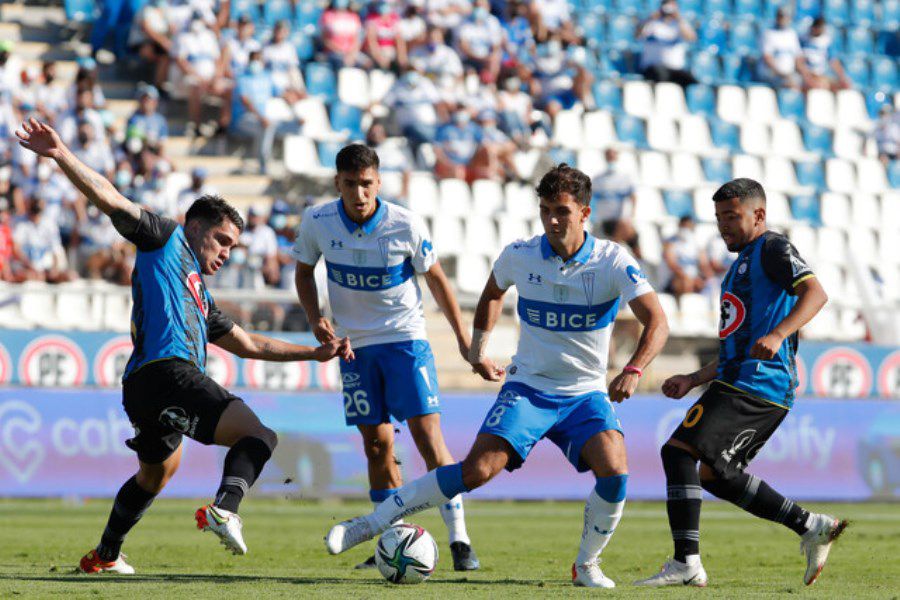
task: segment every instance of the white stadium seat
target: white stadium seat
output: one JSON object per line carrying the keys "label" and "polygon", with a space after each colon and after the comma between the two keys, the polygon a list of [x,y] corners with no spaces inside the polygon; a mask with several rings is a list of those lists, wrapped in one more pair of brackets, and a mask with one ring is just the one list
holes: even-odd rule
{"label": "white stadium seat", "polygon": [[461,292],[471,294],[480,294],[482,291],[490,273],[489,261],[487,257],[476,254],[463,254],[457,259],[456,274],[456,282],[458,287]]}
{"label": "white stadium seat", "polygon": [[675,297],[667,293],[658,293],[658,300],[666,316],[670,330],[673,334],[680,335],[684,332],[681,324],[680,311]]}
{"label": "white stadium seat", "polygon": [[118,293],[106,294],[104,299],[103,314],[104,321],[103,325],[104,329],[124,333],[129,331],[131,318],[132,302],[130,295]]}
{"label": "white stadium seat", "polygon": [[339,70],[338,75],[338,95],[341,102],[348,105],[365,109],[371,104],[369,89],[369,78],[367,73],[364,69],[344,67]]}
{"label": "white stadium seat", "polygon": [[856,191],[856,178],[853,163],[845,160],[835,158],[826,160],[825,170],[826,184],[831,191],[849,194]]}
{"label": "white stadium seat", "polygon": [[292,104],[292,109],[295,116],[303,122],[302,132],[304,136],[309,137],[315,140],[335,140],[336,134],[332,131],[329,118],[324,104],[321,98],[309,97]]}
{"label": "white stadium seat", "polygon": [[728,122],[739,125],[746,120],[746,95],[742,87],[731,85],[723,85],[718,88],[717,105],[717,113],[720,118]]}
{"label": "white stadium seat", "polygon": [[679,85],[671,82],[660,82],[655,85],[654,91],[655,101],[655,116],[675,118],[680,117],[688,112],[683,88]]}
{"label": "white stadium seat", "polygon": [[900,191],[892,191],[881,194],[879,199],[881,220],[882,227],[893,229],[894,232],[900,232]]}
{"label": "white stadium seat", "polygon": [[638,234],[643,257],[643,261],[656,266],[660,264],[662,253],[662,246],[658,230],[656,226],[650,223],[636,224],[636,230]]}
{"label": "white stadium seat", "polygon": [[705,156],[710,155],[723,155],[724,151],[717,149],[712,142],[709,126],[707,120],[701,115],[686,115],[679,120],[679,141],[678,145],[681,150],[694,153]]}
{"label": "white stadium seat", "polygon": [[[634,150],[625,148],[618,149],[618,158],[616,166],[618,172],[631,176],[633,178],[637,179],[640,173],[638,156]],[[658,182],[654,185],[660,185],[662,182]],[[653,182],[648,183],[653,185]]]}
{"label": "white stadium seat", "polygon": [[851,127],[859,129],[867,129],[872,125],[867,111],[864,96],[857,90],[850,89],[837,91],[836,108],[836,118],[838,123],[845,127]]}
{"label": "white stadium seat", "polygon": [[857,162],[858,182],[858,186],[861,191],[873,193],[880,193],[890,188],[883,165],[877,158],[860,158]]}
{"label": "white stadium seat", "polygon": [[574,110],[562,110],[556,115],[554,123],[553,142],[558,145],[563,147],[578,150],[582,145],[583,136],[582,127],[582,112]]}
{"label": "white stadium seat", "polygon": [[684,294],[678,300],[680,308],[680,323],[683,334],[697,336],[708,337],[717,331],[717,316],[713,311],[708,297],[700,294]]}
{"label": "white stadium seat", "polygon": [[626,113],[644,118],[648,117],[654,113],[654,104],[653,91],[651,86],[648,82],[639,80],[633,81],[626,81],[623,86],[623,107]]}
{"label": "white stadium seat", "polygon": [[671,155],[671,172],[672,182],[674,186],[682,188],[693,188],[705,181],[699,158],[696,155],[688,153],[675,153]]}
{"label": "white stadium seat", "polygon": [[461,254],[465,249],[461,247],[464,233],[462,222],[460,218],[445,215],[441,215],[441,217],[434,220],[433,231],[434,243],[438,256],[452,255],[457,256]]}
{"label": "white stadium seat", "polygon": [[95,306],[89,293],[87,282],[83,280],[77,280],[57,287],[56,299],[57,317],[60,326],[65,329],[86,330],[88,331],[102,329],[102,305]]}
{"label": "white stadium seat", "polygon": [[528,184],[523,185],[515,182],[507,182],[504,187],[504,211],[509,214],[518,215],[519,218],[527,221],[539,215],[539,208],[538,201],[535,197],[532,188]]}
{"label": "white stadium seat", "polygon": [[807,94],[807,118],[812,123],[824,127],[832,128],[835,124],[835,99],[834,95],[831,91],[823,89],[810,89]]}
{"label": "white stadium seat", "polygon": [[705,223],[716,223],[715,208],[715,204],[711,198],[716,189],[713,188],[695,188],[693,195],[693,203],[695,215],[700,222]]}
{"label": "white stadium seat", "polygon": [[374,70],[369,73],[369,91],[370,101],[374,103],[380,102],[394,84],[396,77],[394,74],[387,71],[378,70]]}
{"label": "white stadium seat", "polygon": [[833,150],[836,157],[850,160],[855,160],[863,155],[864,137],[857,132],[841,124],[834,132],[833,143]]}
{"label": "white stadium seat", "polygon": [[647,121],[647,140],[650,147],[656,150],[667,151],[672,151],[678,148],[678,133],[676,121],[668,117],[652,116]]}
{"label": "white stadium seat", "polygon": [[808,338],[817,340],[834,339],[840,330],[839,326],[837,309],[831,306],[827,305],[819,311],[807,325],[803,327],[803,335]]}
{"label": "white stadium seat", "polygon": [[464,247],[466,252],[480,255],[492,258],[496,257],[499,252],[499,247],[498,234],[493,219],[483,216],[476,215],[465,218],[465,230]]}
{"label": "white stadium seat", "polygon": [[748,122],[740,126],[740,144],[743,151],[748,154],[759,155],[766,155],[770,151],[771,145],[769,130],[767,125],[760,123],[752,123]]}
{"label": "white stadium seat", "polygon": [[55,287],[39,281],[27,281],[20,284],[19,305],[21,313],[26,320],[40,327],[51,329],[61,328],[62,324],[57,317]]}
{"label": "white stadium seat", "polygon": [[666,220],[667,214],[660,191],[654,188],[646,186],[638,186],[635,190],[635,207],[634,220],[639,223],[658,223]]}
{"label": "white stadium seat", "polygon": [[873,194],[858,192],[851,196],[850,204],[852,217],[852,222],[857,225],[868,227],[874,229],[880,227],[881,223],[880,217],[879,204],[876,198]]}
{"label": "white stadium seat", "polygon": [[831,298],[843,298],[845,287],[842,268],[835,264],[829,263],[825,263],[815,267],[814,271],[825,291]]}
{"label": "white stadium seat", "polygon": [[584,139],[585,146],[591,148],[604,149],[609,146],[616,144],[618,138],[615,131],[614,121],[610,112],[603,110],[598,110],[585,113],[583,116],[583,125],[585,134]]}
{"label": "white stadium seat", "polygon": [[738,154],[733,156],[732,162],[733,168],[733,176],[736,178],[749,178],[758,181],[763,181],[763,176],[762,167],[760,159],[754,156],[750,156],[745,154]]}
{"label": "white stadium seat", "polygon": [[296,135],[289,135],[284,137],[284,165],[286,170],[291,173],[298,174],[304,174],[308,173],[312,170],[318,170],[322,168],[319,162],[318,156],[314,142],[310,139],[304,136]]}
{"label": "white stadium seat", "polygon": [[837,228],[845,228],[850,225],[850,207],[848,198],[845,195],[832,192],[827,192],[822,194],[820,202],[821,217],[824,225]]}
{"label": "white stadium seat", "polygon": [[423,216],[434,216],[438,214],[439,196],[437,184],[430,173],[420,172],[415,172],[411,174],[409,183],[408,200],[409,208],[413,211]]}
{"label": "white stadium seat", "polygon": [[817,265],[817,258],[816,247],[817,243],[815,230],[811,226],[800,224],[795,224],[789,228],[789,238],[791,242],[797,249],[801,256],[813,265]]}
{"label": "white stadium seat", "polygon": [[867,265],[875,265],[878,261],[878,247],[877,240],[873,231],[866,227],[853,227],[848,233],[854,258]]}
{"label": "white stadium seat", "polygon": [[766,193],[767,198],[766,209],[767,221],[774,225],[785,226],[789,225],[793,222],[791,211],[786,197],[783,193],[773,190]]}
{"label": "white stadium seat", "polygon": [[577,159],[577,163],[578,169],[585,173],[590,177],[593,178],[605,171],[607,166],[603,154],[599,149],[593,148],[584,148],[578,152]]}
{"label": "white stadium seat", "polygon": [[820,263],[829,263],[838,265],[842,265],[846,263],[846,237],[844,232],[838,229],[827,227],[822,227],[817,230],[817,255]]}
{"label": "white stadium seat", "polygon": [[497,217],[497,221],[499,232],[499,244],[501,248],[517,240],[526,239],[530,237],[530,226],[529,222],[516,215],[512,215],[507,213],[503,213]]}
{"label": "white stadium seat", "polygon": [[472,197],[474,214],[480,215],[491,216],[497,213],[503,209],[504,200],[503,189],[500,183],[495,181],[483,179],[479,179],[472,183]]}
{"label": "white stadium seat", "polygon": [[442,217],[446,215],[458,216],[463,217],[469,215],[472,208],[471,192],[468,184],[464,180],[458,179],[442,179],[438,185],[440,193],[439,210],[438,214]]}
{"label": "white stadium seat", "polygon": [[669,164],[667,155],[660,152],[650,151],[645,151],[640,153],[639,157],[640,169],[640,180],[645,184],[660,187],[669,183],[671,179]]}
{"label": "white stadium seat", "polygon": [[771,150],[772,154],[779,156],[796,159],[805,157],[809,154],[806,150],[799,126],[794,122],[786,119],[782,119],[775,122],[771,128],[772,135],[771,142]]}
{"label": "white stadium seat", "polygon": [[749,87],[747,91],[747,100],[746,117],[748,121],[756,123],[772,123],[780,118],[775,91],[771,87],[754,85]]}
{"label": "white stadium seat", "polygon": [[764,160],[765,186],[767,190],[772,190],[786,192],[790,192],[798,189],[798,184],[793,164],[790,160],[784,157],[774,156],[767,156]]}

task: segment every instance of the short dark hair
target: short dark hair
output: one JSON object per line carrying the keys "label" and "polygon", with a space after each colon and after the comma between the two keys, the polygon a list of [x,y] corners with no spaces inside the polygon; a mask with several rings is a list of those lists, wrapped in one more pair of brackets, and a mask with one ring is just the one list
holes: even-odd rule
{"label": "short dark hair", "polygon": [[339,172],[357,173],[371,167],[378,169],[380,166],[380,161],[376,152],[368,146],[361,144],[355,143],[344,147],[337,154],[335,161],[336,170]]}
{"label": "short dark hair", "polygon": [[714,193],[712,198],[714,202],[729,200],[733,198],[737,198],[743,203],[753,200],[761,200],[764,204],[766,201],[765,191],[760,183],[752,179],[746,178],[738,178],[724,184]]}
{"label": "short dark hair", "polygon": [[206,194],[196,199],[185,214],[185,224],[195,219],[200,219],[212,226],[219,226],[226,218],[232,222],[240,231],[244,231],[244,222],[238,211],[224,200],[221,196],[214,194]]}
{"label": "short dark hair", "polygon": [[545,199],[553,199],[564,193],[569,193],[581,204],[586,206],[590,204],[592,192],[592,186],[590,178],[580,170],[571,167],[564,163],[560,163],[542,177],[536,189],[537,197]]}

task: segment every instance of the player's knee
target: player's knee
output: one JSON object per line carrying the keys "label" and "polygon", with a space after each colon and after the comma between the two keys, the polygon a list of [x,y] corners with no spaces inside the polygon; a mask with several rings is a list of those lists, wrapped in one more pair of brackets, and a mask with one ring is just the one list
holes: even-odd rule
{"label": "player's knee", "polygon": [[470,491],[482,486],[492,479],[495,474],[494,470],[489,462],[481,460],[477,461],[467,461],[462,462],[462,471],[464,484]]}
{"label": "player's knee", "polygon": [[275,431],[267,427],[263,426],[256,436],[273,452],[277,446],[278,442],[278,437]]}
{"label": "player's knee", "polygon": [[388,438],[378,437],[373,437],[364,439],[364,449],[367,459],[372,462],[377,462],[392,459],[393,455],[393,440]]}
{"label": "player's knee", "polygon": [[140,470],[135,477],[136,482],[141,488],[147,492],[157,495],[162,492],[168,482],[174,474],[174,471],[168,473],[166,470],[153,468],[155,469]]}

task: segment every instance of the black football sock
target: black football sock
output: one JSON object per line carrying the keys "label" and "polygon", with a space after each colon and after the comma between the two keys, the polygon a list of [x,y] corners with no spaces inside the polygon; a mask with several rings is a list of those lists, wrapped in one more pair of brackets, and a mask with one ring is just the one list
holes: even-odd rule
{"label": "black football sock", "polygon": [[728,479],[719,478],[702,482],[703,488],[721,499],[729,501],[755,516],[782,524],[801,535],[808,530],[806,524],[810,513],[772,488],[764,481],[752,475],[745,473],[739,475]]}
{"label": "black football sock", "polygon": [[667,481],[667,511],[674,544],[674,559],[685,563],[687,555],[699,555],[699,527],[702,498],[702,493],[696,461],[691,454],[680,448],[667,444],[660,450]]}
{"label": "black football sock", "polygon": [[256,480],[272,454],[272,449],[262,439],[254,437],[244,437],[234,444],[225,457],[223,475],[220,486],[216,494],[214,505],[230,512],[237,512],[243,497]]}
{"label": "black football sock", "polygon": [[116,497],[105,529],[102,535],[100,543],[97,547],[97,552],[100,558],[105,561],[114,561],[118,558],[122,545],[127,534],[137,523],[147,509],[152,503],[156,495],[145,490],[138,485],[134,475],[121,487]]}

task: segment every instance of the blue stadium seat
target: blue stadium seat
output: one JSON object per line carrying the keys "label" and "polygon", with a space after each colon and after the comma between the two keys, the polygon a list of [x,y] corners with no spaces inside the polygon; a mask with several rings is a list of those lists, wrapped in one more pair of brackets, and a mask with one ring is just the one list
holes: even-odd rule
{"label": "blue stadium seat", "polygon": [[797,180],[800,185],[805,186],[814,187],[820,190],[825,188],[825,178],[822,163],[819,161],[799,161],[795,163]]}
{"label": "blue stadium seat", "polygon": [[688,87],[686,93],[686,98],[687,106],[691,113],[703,115],[707,117],[715,116],[716,112],[716,98],[714,89],[708,85],[700,84],[695,84]]}
{"label": "blue stadium seat", "polygon": [[718,147],[728,149],[730,152],[737,153],[741,152],[739,136],[739,131],[736,125],[721,120],[717,118],[708,119],[710,128],[710,132],[713,144]]}
{"label": "blue stadium seat", "polygon": [[823,15],[828,23],[832,25],[841,26],[848,22],[850,18],[850,9],[848,0],[823,0]]}
{"label": "blue stadium seat", "polygon": [[750,80],[750,71],[745,65],[746,57],[739,54],[726,54],[721,57],[722,67],[722,79],[728,83],[748,83]]}
{"label": "blue stadium seat", "polygon": [[780,89],[778,92],[778,104],[781,115],[785,118],[797,121],[801,121],[805,120],[805,103],[804,96],[799,91],[788,89]]}
{"label": "blue stadium seat", "polygon": [[320,164],[324,167],[331,167],[335,164],[336,156],[343,146],[343,142],[337,141],[326,141],[318,143],[318,154]]}
{"label": "blue stadium seat", "polygon": [[334,131],[345,132],[348,134],[350,139],[358,139],[362,138],[361,124],[362,116],[362,112],[359,108],[347,105],[340,102],[336,102],[331,105],[330,114],[331,125]]}
{"label": "blue stadium seat", "polygon": [[279,21],[283,20],[290,23],[293,18],[293,6],[290,0],[267,0],[263,6],[263,22],[272,27]]}
{"label": "blue stadium seat", "polygon": [[829,49],[832,54],[842,55],[846,53],[846,37],[843,29],[834,27],[828,28],[828,32],[831,36],[832,40]]}
{"label": "blue stadium seat", "polygon": [[294,23],[297,28],[304,29],[308,28],[312,29],[316,27],[323,11],[318,5],[312,2],[307,1],[298,3],[296,10],[295,19]]}
{"label": "blue stadium seat", "polygon": [[689,19],[695,19],[703,13],[703,5],[702,0],[682,0],[679,4],[680,13],[685,17]]}
{"label": "blue stadium seat", "polygon": [[548,152],[549,156],[555,165],[556,164],[565,163],[569,165],[575,165],[577,162],[577,156],[574,150],[560,147],[558,145],[550,148]]}
{"label": "blue stadium seat", "polygon": [[885,57],[872,57],[872,86],[879,90],[884,91],[889,93],[895,91],[898,86],[897,63],[896,59]]}
{"label": "blue stadium seat", "polygon": [[733,14],[741,18],[758,18],[763,9],[762,0],[734,0],[734,10]]}
{"label": "blue stadium seat", "polygon": [[82,23],[93,23],[100,12],[96,0],[64,0],[64,9],[67,20]]}
{"label": "blue stadium seat", "polygon": [[617,136],[621,142],[632,144],[637,147],[643,148],[647,146],[646,134],[644,121],[637,117],[630,115],[623,114],[616,116],[615,123],[616,132]]}
{"label": "blue stadium seat", "polygon": [[688,215],[694,217],[693,197],[690,192],[682,190],[663,190],[663,196],[664,204],[668,213],[673,216],[680,217]]}
{"label": "blue stadium seat", "polygon": [[725,50],[727,42],[727,32],[723,21],[717,18],[713,18],[702,22],[701,23],[698,34],[698,39],[699,47],[715,53]]}
{"label": "blue stadium seat", "polygon": [[250,16],[253,21],[258,24],[262,22],[262,17],[258,3],[254,0],[232,0],[230,7],[230,15],[231,19],[236,20],[245,14]]}
{"label": "blue stadium seat", "polygon": [[897,29],[900,24],[900,0],[883,0],[882,5],[882,10],[880,23],[881,29],[888,30]]}
{"label": "blue stadium seat", "polygon": [[598,108],[614,111],[621,111],[623,106],[622,93],[620,88],[610,81],[606,80],[599,80],[594,83],[592,90],[595,102]]}
{"label": "blue stadium seat", "polygon": [[762,12],[763,16],[762,22],[766,25],[773,22],[775,18],[777,10],[780,7],[788,4],[787,0],[764,0],[764,4]]}
{"label": "blue stadium seat", "polygon": [[614,7],[614,4],[612,0],[582,0],[584,10],[589,12],[606,13],[612,11]]}
{"label": "blue stadium seat", "polygon": [[894,188],[900,188],[900,160],[893,160],[888,167],[888,177],[890,185]]}
{"label": "blue stadium seat", "polygon": [[732,8],[730,0],[705,0],[704,7],[704,11],[707,17],[721,16],[731,15]]}
{"label": "blue stadium seat", "polygon": [[854,24],[869,27],[875,22],[875,4],[874,0],[854,0],[851,7],[851,19]]}
{"label": "blue stadium seat", "polygon": [[759,38],[755,27],[752,21],[741,20],[732,22],[729,37],[729,47],[731,51],[743,55],[757,53],[759,52]]}
{"label": "blue stadium seat", "polygon": [[605,40],[604,21],[598,14],[591,12],[581,16],[580,23],[585,39],[588,43],[602,44]]}
{"label": "blue stadium seat", "polygon": [[703,172],[707,181],[718,183],[724,183],[732,179],[732,166],[730,160],[722,158],[705,158],[702,162]]}
{"label": "blue stadium seat", "polygon": [[886,55],[895,58],[900,57],[900,29],[895,28],[892,30],[885,30],[878,33],[876,44],[878,53]]}
{"label": "blue stadium seat", "polygon": [[722,77],[721,66],[718,57],[714,54],[710,52],[699,52],[693,55],[691,67],[694,75],[702,84],[712,85],[718,83]]}
{"label": "blue stadium seat", "polygon": [[869,29],[862,27],[855,27],[847,30],[846,35],[846,41],[844,51],[849,54],[872,54],[874,51],[874,45],[872,35]]}
{"label": "blue stadium seat", "polygon": [[790,204],[793,218],[799,221],[804,221],[812,226],[817,227],[821,225],[820,205],[818,199],[815,195],[800,195],[790,197]]}
{"label": "blue stadium seat", "polygon": [[868,88],[870,79],[869,65],[864,56],[855,55],[843,61],[844,68],[847,75],[856,86],[862,88]]}
{"label": "blue stadium seat", "polygon": [[635,26],[633,19],[626,15],[620,14],[614,17],[608,22],[607,31],[607,44],[615,48],[623,49],[628,48],[636,43],[634,38]]}
{"label": "blue stadium seat", "polygon": [[809,123],[807,123],[802,126],[804,142],[806,149],[824,156],[830,156],[832,153],[833,143],[831,130]]}
{"label": "blue stadium seat", "polygon": [[[822,13],[821,4],[821,0],[796,0],[794,8],[794,17],[795,23],[805,23],[813,19]],[[791,5],[790,0],[785,0],[784,5],[790,9]]]}
{"label": "blue stadium seat", "polygon": [[641,0],[616,0],[615,2],[616,8],[619,13],[633,15],[642,14],[648,6]]}
{"label": "blue stadium seat", "polygon": [[310,60],[314,57],[315,51],[315,41],[311,36],[301,31],[294,31],[292,34],[291,40],[297,51],[298,56],[303,63]]}
{"label": "blue stadium seat", "polygon": [[878,118],[881,107],[886,104],[891,105],[892,101],[891,97],[883,91],[875,91],[865,95],[866,106],[869,117],[876,120]]}
{"label": "blue stadium seat", "polygon": [[311,62],[307,64],[305,71],[305,81],[308,93],[312,96],[320,96],[328,103],[337,99],[337,87],[336,76],[330,67],[324,64]]}

